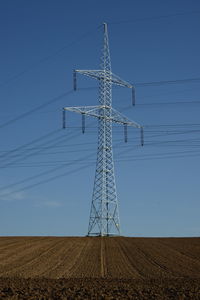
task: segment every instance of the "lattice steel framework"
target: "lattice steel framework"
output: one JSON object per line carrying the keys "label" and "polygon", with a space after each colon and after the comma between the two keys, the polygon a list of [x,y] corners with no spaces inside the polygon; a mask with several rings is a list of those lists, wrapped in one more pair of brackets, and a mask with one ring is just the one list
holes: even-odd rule
{"label": "lattice steel framework", "polygon": [[107,24],[104,22],[104,38],[103,49],[101,59],[100,70],[74,70],[74,90],[76,90],[77,77],[76,76],[77,73],[91,77],[99,81],[99,106],[63,107],[63,126],[65,129],[65,111],[70,111],[82,114],[82,132],[85,133],[85,116],[90,116],[98,118],[98,142],[96,168],[91,207],[88,230],[89,237],[93,235],[102,236],[120,235],[120,225],[116,187],[114,169],[114,164],[112,146],[112,123],[114,122],[124,125],[125,142],[127,142],[127,126],[130,126],[141,129],[141,134],[142,144],[143,146],[143,127],[135,122],[130,120],[112,107],[112,85],[115,84],[121,86],[130,88],[132,91],[132,103],[134,106],[135,98],[135,91],[133,85],[121,79],[112,73],[111,66],[109,46]]}

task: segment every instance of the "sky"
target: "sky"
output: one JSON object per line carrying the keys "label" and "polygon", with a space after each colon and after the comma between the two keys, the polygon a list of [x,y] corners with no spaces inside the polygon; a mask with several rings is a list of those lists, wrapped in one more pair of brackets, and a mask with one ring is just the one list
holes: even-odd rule
{"label": "sky", "polygon": [[103,41],[103,22],[108,23],[108,29],[112,68],[113,72],[136,87],[136,105],[131,107],[131,93],[129,89],[113,87],[113,107],[134,121],[144,126],[144,147],[140,146],[140,135],[137,129],[128,128],[128,142],[124,144],[123,127],[113,126],[113,150],[115,162],[115,171],[122,236],[149,237],[199,236],[200,228],[199,212],[200,208],[199,170],[200,158],[200,122],[199,118],[200,100],[200,43],[199,39],[200,19],[200,2],[196,0],[151,0],[79,0],[75,1],[67,0],[0,0],[0,38],[1,42],[0,59],[0,137],[1,142],[0,157],[0,236],[32,235],[59,236],[85,236],[87,232],[94,179],[97,144],[97,123],[95,119],[87,118],[85,135],[81,131],[81,116],[71,113],[67,114],[67,128],[62,130],[62,107],[98,105],[98,83],[91,79],[78,75],[78,90],[73,92],[72,79],[72,69],[99,69],[100,58]]}

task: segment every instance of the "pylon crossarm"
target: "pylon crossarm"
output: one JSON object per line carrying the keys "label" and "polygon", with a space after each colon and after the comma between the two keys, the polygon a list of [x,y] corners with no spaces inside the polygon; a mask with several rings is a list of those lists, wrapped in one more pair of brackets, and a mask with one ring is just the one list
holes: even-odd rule
{"label": "pylon crossarm", "polygon": [[68,111],[78,113],[82,115],[82,133],[85,133],[85,117],[86,115],[96,117],[98,117],[98,114],[94,112],[97,112],[99,110],[99,106],[88,106],[84,107],[80,106],[82,107],[64,107],[63,110],[63,128],[66,128],[66,118],[65,114],[67,110]]}
{"label": "pylon crossarm", "polygon": [[116,110],[112,108],[112,116],[111,118],[113,122],[118,123],[125,125],[131,126],[137,128],[141,128],[143,127],[139,124],[129,119],[125,116]]}
{"label": "pylon crossarm", "polygon": [[131,84],[125,81],[118,76],[112,73],[111,70],[74,70],[73,76],[74,88],[75,92],[77,89],[77,82],[76,73],[79,73],[86,76],[96,79],[96,80],[109,82],[116,85],[129,88],[132,90],[132,104],[134,107],[135,103],[135,87]]}
{"label": "pylon crossarm", "polygon": [[118,76],[109,71],[103,70],[74,70],[74,72],[80,73],[80,74],[94,78],[98,80],[107,80],[111,82],[114,84],[119,85],[124,87],[133,88],[133,85],[125,81]]}
{"label": "pylon crossarm", "polygon": [[113,84],[119,85],[124,87],[133,88],[133,85],[125,81],[118,76],[112,73],[111,75],[112,75],[111,79]]}
{"label": "pylon crossarm", "polygon": [[75,112],[75,113],[84,114],[85,116],[89,116],[99,118],[103,118],[105,117],[100,114],[100,109],[104,108],[104,106],[89,106],[85,107],[68,107],[62,108],[66,111]]}
{"label": "pylon crossarm", "polygon": [[63,110],[68,111],[74,112],[82,114],[84,113],[85,114],[91,115],[89,114],[96,111],[101,107],[99,106],[82,106],[78,107],[64,107]]}
{"label": "pylon crossarm", "polygon": [[88,76],[94,78],[98,80],[102,80],[100,79],[104,78],[105,74],[104,75],[104,70],[74,70],[74,72],[79,73],[83,75]]}
{"label": "pylon crossarm", "polygon": [[[144,139],[143,126],[129,119],[125,116],[116,110],[109,106],[101,105],[100,106],[72,107],[67,107],[63,108],[63,113],[64,111],[63,118],[63,128],[66,128],[65,119],[65,111],[69,111],[78,113],[82,115],[82,133],[85,133],[85,116],[89,116],[97,118],[100,120],[104,120],[108,122],[112,122],[124,125],[124,139],[126,143],[128,141],[128,137],[127,126],[129,126],[140,129],[141,133],[141,144],[143,147],[144,143]],[[109,117],[105,114],[107,110],[111,112]]]}
{"label": "pylon crossarm", "polygon": [[[131,126],[136,128],[140,128],[143,127],[139,124],[129,119],[125,116],[116,110],[107,106],[101,105],[103,106],[94,106],[68,107],[64,107],[63,109],[67,111],[75,112],[80,114],[84,114],[88,116],[95,117],[100,119],[104,119],[108,121],[110,121],[124,125],[127,124],[125,125]],[[108,117],[104,114],[102,114],[102,110],[106,110],[107,109],[111,109],[111,115],[112,116]]]}

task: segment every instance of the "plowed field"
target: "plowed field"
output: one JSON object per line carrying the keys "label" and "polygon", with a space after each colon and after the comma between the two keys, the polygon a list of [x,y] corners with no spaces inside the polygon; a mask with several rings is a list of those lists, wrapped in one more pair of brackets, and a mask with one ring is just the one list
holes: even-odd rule
{"label": "plowed field", "polygon": [[200,238],[158,238],[92,237],[0,237],[0,299],[174,299],[200,299]]}

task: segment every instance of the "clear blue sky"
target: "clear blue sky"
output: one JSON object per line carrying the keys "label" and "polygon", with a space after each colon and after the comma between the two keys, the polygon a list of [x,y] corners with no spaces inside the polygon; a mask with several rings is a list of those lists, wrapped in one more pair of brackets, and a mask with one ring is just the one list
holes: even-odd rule
{"label": "clear blue sky", "polygon": [[[119,202],[122,234],[128,236],[199,236],[200,228],[199,212],[200,208],[199,170],[200,156],[200,120],[199,116],[200,102],[200,43],[199,39],[200,21],[200,2],[192,0],[155,1],[141,0],[80,0],[76,1],[66,0],[1,0],[0,5],[0,38],[1,42],[0,59],[0,135],[1,139],[0,160],[0,235],[85,235],[87,230],[94,178],[97,141],[97,120],[87,119],[86,135],[81,134],[81,117],[70,113],[67,120],[68,127],[65,131],[61,129],[61,112],[63,106],[96,105],[98,100],[97,82],[90,79],[78,77],[79,90],[72,93],[72,69],[98,69],[103,37],[102,22],[108,23],[112,68],[113,72],[136,86],[136,107],[131,107],[130,91],[122,88],[114,88],[113,93],[113,106],[133,120],[145,126],[145,147],[141,147],[137,130],[129,129],[127,145],[123,140],[123,128],[115,127],[113,131],[113,141],[116,179]],[[161,81],[165,82],[161,84],[154,84]]]}

